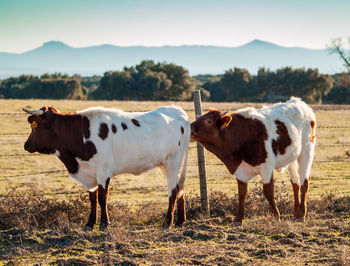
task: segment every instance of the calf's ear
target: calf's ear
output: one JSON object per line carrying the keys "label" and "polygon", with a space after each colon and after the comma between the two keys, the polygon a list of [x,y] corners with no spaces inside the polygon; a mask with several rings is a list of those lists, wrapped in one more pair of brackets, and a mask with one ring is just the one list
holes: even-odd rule
{"label": "calf's ear", "polygon": [[223,115],[220,119],[220,125],[221,123],[220,129],[222,129],[228,126],[230,123],[232,119],[233,118],[229,115],[225,115],[227,114]]}

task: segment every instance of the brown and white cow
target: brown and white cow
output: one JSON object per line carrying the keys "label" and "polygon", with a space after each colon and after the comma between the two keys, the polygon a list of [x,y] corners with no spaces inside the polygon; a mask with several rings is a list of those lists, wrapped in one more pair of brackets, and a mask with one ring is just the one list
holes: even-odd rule
{"label": "brown and white cow", "polygon": [[88,190],[91,204],[91,211],[85,229],[92,229],[96,223],[97,200],[101,208],[101,223],[100,228],[105,228],[109,222],[107,207],[109,181],[114,175],[129,173],[137,175],[155,167],[163,168],[167,178],[169,202],[169,206],[164,226],[171,227],[173,222],[175,200],[177,201],[178,211],[177,225],[182,226],[186,218],[185,214],[184,185],[186,173],[188,146],[190,135],[190,125],[187,115],[180,107],[172,106],[159,108],[149,112],[130,113],[117,109],[98,107],[90,108],[70,114],[62,114],[52,107],[44,107],[36,111],[31,111],[24,109],[24,111],[31,114],[28,118],[32,131],[23,148],[29,152],[37,152],[47,154],[56,154],[66,167],[72,179],[83,185]]}
{"label": "brown and white cow", "polygon": [[[276,104],[270,107],[265,107],[260,109],[250,108],[241,109],[231,114],[226,114],[216,110],[211,110],[191,124],[191,138],[199,142],[208,150],[216,155],[225,165],[231,174],[235,175],[238,183],[239,203],[234,223],[241,224],[244,217],[244,207],[247,190],[247,184],[250,179],[259,174],[262,178],[264,194],[270,205],[271,212],[280,220],[280,215],[274,199],[273,169],[283,170],[287,167],[292,182],[295,202],[294,213],[295,218],[303,220],[306,213],[306,204],[311,166],[314,154],[316,120],[312,109],[300,99],[292,97],[288,102]],[[301,185],[301,203],[299,199],[299,191]]]}

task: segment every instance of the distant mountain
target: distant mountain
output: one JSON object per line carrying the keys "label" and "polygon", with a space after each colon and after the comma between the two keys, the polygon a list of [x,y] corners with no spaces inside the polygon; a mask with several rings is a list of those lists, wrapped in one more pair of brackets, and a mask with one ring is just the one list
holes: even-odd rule
{"label": "distant mountain", "polygon": [[312,68],[318,68],[321,73],[327,73],[331,74],[343,71],[342,63],[335,54],[329,55],[326,50],[317,50],[294,47],[285,47],[259,40],[254,40],[242,46],[234,47],[204,46],[198,45],[151,47],[135,46],[125,47],[109,45],[104,45],[79,48],[75,48],[58,41],[45,42],[41,47],[20,54],[0,52],[0,78],[25,74],[36,74],[58,72],[70,74],[93,75],[100,75],[109,70],[122,70],[124,66],[134,66],[143,60],[150,59],[161,62],[174,63],[182,66],[189,70],[191,75],[202,74],[221,74],[230,68],[236,67],[248,69],[250,73],[255,74],[260,67],[265,67],[274,70],[284,66]]}

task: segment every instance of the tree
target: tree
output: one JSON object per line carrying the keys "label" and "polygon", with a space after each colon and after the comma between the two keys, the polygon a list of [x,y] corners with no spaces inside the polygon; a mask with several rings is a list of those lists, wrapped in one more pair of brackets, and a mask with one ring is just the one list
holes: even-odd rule
{"label": "tree", "polygon": [[202,85],[205,89],[210,91],[210,99],[213,101],[247,101],[250,99],[252,87],[251,84],[252,77],[246,69],[234,68],[235,69],[230,69],[226,71],[224,75],[220,78],[212,79],[204,84]]}
{"label": "tree", "polygon": [[17,98],[26,99],[30,98],[51,99],[86,99],[86,91],[83,90],[79,81],[66,75],[56,74],[51,75],[47,74],[43,74],[40,78],[35,76],[29,75],[22,75],[18,77],[14,78],[9,78],[4,80],[1,85],[0,92],[5,98]]}
{"label": "tree", "polygon": [[324,97],[324,101],[328,103],[337,104],[349,104],[350,102],[350,73],[341,73],[343,74],[338,74],[334,75],[334,86],[330,92]]}
{"label": "tree", "polygon": [[195,84],[187,71],[183,67],[172,64],[160,63],[155,64],[153,60],[146,60],[133,67],[124,67],[123,71],[106,72],[100,82],[100,87],[91,94],[91,97],[95,99],[108,99],[131,100],[185,100],[190,98],[191,92],[195,86]]}
{"label": "tree", "polygon": [[[334,39],[333,38],[328,46],[328,49],[330,54],[336,54],[340,57],[343,62],[344,65],[349,72],[350,72],[350,50],[347,51],[344,48],[342,38],[338,38],[340,37]],[[348,41],[349,49],[350,49],[350,37],[348,37]]]}

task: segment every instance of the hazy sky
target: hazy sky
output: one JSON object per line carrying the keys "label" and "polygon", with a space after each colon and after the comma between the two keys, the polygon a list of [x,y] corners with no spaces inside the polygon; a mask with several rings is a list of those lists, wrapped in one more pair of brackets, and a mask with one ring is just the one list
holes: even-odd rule
{"label": "hazy sky", "polygon": [[52,40],[62,41],[74,47],[80,47],[104,44],[127,46],[135,45],[150,46],[198,44],[203,45],[238,46],[246,43],[254,39],[259,39],[275,43],[284,46],[294,46],[323,49],[331,38],[350,36],[350,0],[230,0],[170,0],[123,0],[95,0],[0,0],[0,52],[23,52],[40,46],[45,42]]}

